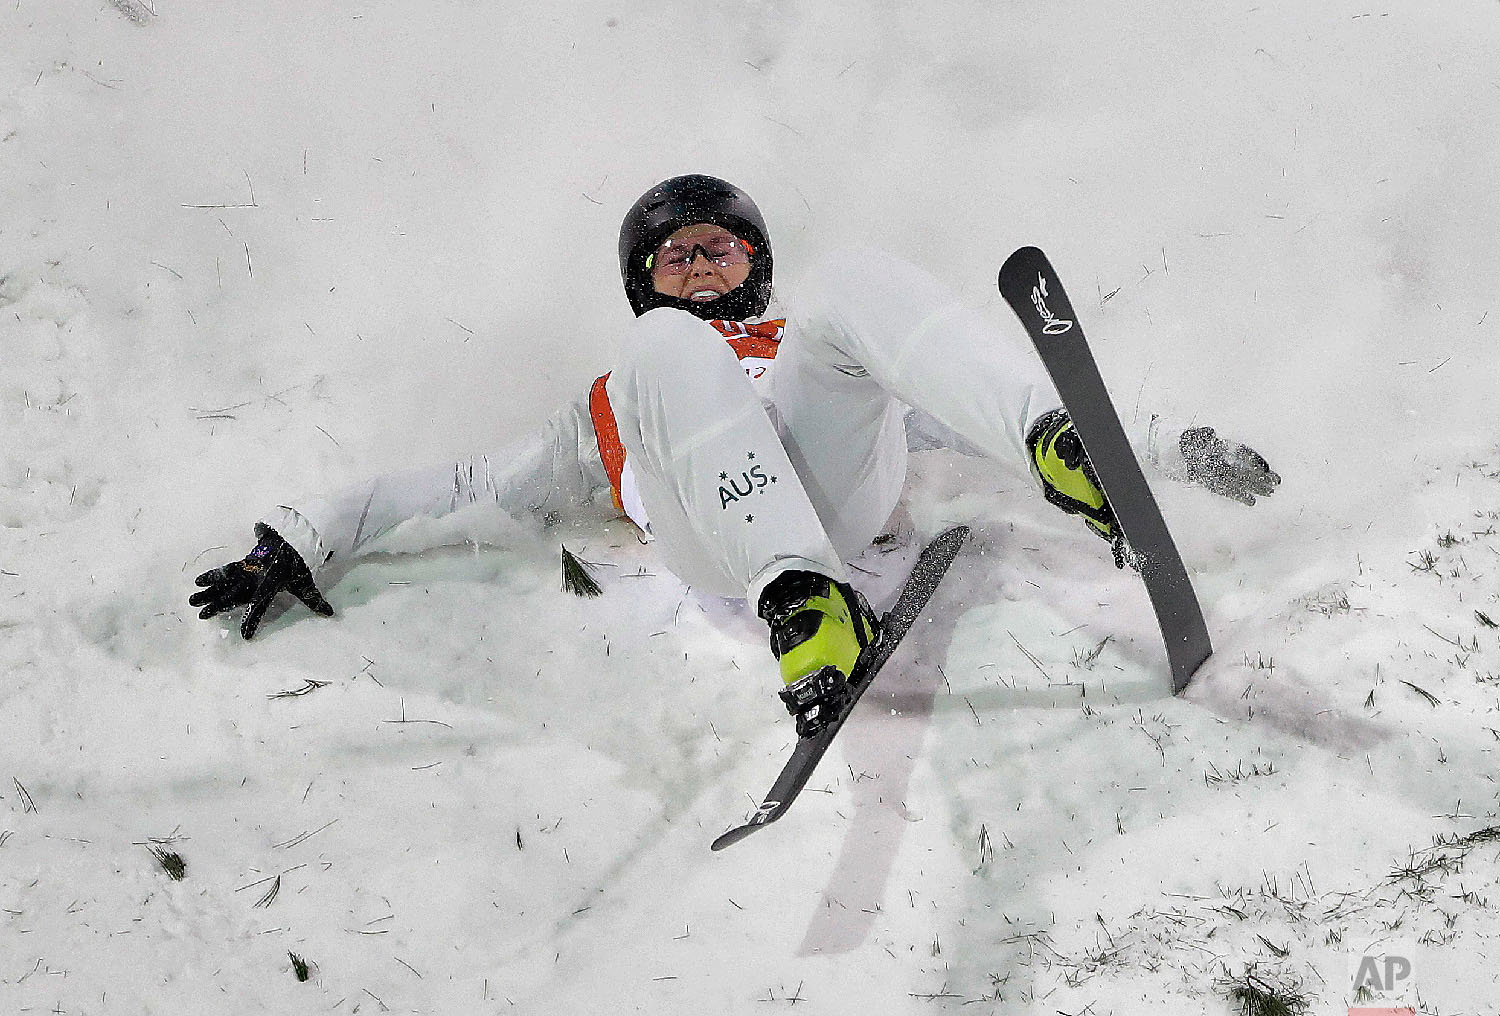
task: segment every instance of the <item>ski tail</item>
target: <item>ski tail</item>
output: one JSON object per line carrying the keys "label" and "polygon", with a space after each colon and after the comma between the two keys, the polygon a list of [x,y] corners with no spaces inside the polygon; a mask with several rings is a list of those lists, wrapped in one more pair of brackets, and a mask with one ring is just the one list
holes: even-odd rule
{"label": "ski tail", "polygon": [[817,734],[799,739],[796,748],[760,805],[746,822],[729,830],[712,842],[711,850],[718,851],[730,846],[778,819],[786,812],[809,780],[818,763],[858,701],[898,646],[929,601],[969,534],[967,526],[956,526],[935,537],[922,551],[903,585],[895,603],[882,619],[880,637],[867,648],[856,664],[850,678],[854,693],[841,714]]}

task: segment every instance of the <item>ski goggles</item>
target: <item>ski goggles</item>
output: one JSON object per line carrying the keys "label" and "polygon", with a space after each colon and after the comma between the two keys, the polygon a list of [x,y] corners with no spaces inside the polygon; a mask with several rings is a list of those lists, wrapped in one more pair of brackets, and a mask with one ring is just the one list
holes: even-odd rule
{"label": "ski goggles", "polygon": [[728,232],[704,237],[693,237],[675,242],[667,241],[645,260],[647,269],[654,273],[677,275],[687,272],[693,261],[700,255],[721,267],[728,267],[748,263],[754,251],[752,244]]}

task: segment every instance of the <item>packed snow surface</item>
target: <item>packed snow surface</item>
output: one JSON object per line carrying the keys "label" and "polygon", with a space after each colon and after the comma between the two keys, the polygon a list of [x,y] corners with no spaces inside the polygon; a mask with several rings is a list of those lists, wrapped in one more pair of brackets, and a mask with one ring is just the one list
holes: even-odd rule
{"label": "packed snow surface", "polygon": [[[1356,1002],[1351,971],[1366,953],[1410,958],[1404,998],[1424,1013],[1494,1013],[1500,927],[1500,433],[1494,409],[1500,268],[1500,8],[1480,0],[855,3],[851,0],[535,4],[14,0],[0,9],[0,1010],[66,1013],[1231,1013],[1258,990],[1332,1014]],[[1127,425],[1161,414],[1251,443],[1286,478],[1279,493],[1249,508],[1155,477],[1156,490],[1204,605],[1217,652],[1176,699],[1143,589],[1080,524],[1044,504],[1018,461],[916,456],[899,540],[858,562],[871,593],[887,597],[921,540],[956,522],[976,531],[935,601],[785,820],[721,854],[707,844],[752,809],[791,746],[763,628],[741,605],[696,597],[616,520],[543,528],[474,512],[405,529],[325,588],[336,618],[285,609],[251,642],[186,606],[195,573],[243,555],[264,509],[391,469],[501,448],[609,368],[627,311],[615,267],[615,230],[630,201],[658,178],[698,170],[739,182],[766,210],[784,279],[837,243],[868,242],[911,259],[996,316],[995,269],[1015,246],[1041,245],[1063,275]],[[605,595],[585,601],[560,590],[559,543],[596,565]]]}

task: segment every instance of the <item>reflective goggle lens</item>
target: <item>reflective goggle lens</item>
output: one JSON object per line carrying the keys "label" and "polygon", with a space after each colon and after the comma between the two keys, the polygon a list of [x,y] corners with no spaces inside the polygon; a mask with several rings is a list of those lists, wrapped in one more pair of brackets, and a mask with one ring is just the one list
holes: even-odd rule
{"label": "reflective goggle lens", "polygon": [[754,248],[747,242],[728,233],[718,236],[694,237],[674,242],[669,240],[647,259],[646,265],[649,270],[666,274],[682,274],[688,270],[693,260],[700,254],[721,267],[748,263]]}

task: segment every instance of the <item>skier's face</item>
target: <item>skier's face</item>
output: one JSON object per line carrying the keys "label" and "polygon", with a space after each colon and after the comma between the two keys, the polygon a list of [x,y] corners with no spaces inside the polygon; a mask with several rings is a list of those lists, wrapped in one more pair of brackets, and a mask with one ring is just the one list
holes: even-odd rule
{"label": "skier's face", "polygon": [[655,291],[671,297],[699,302],[714,300],[745,282],[750,273],[750,249],[748,244],[721,226],[701,223],[684,227],[671,234],[652,256],[650,264]]}

